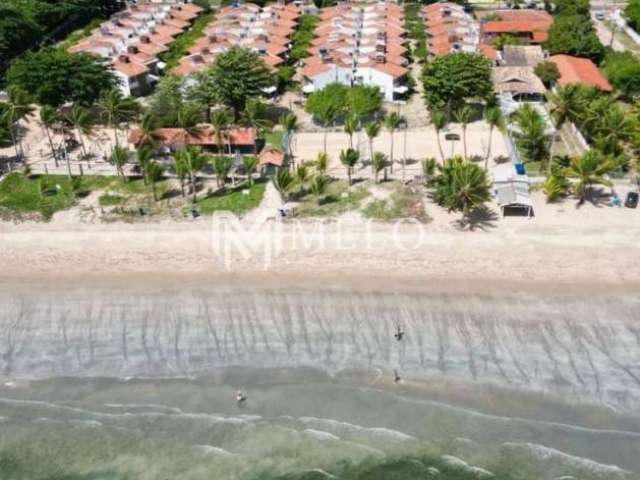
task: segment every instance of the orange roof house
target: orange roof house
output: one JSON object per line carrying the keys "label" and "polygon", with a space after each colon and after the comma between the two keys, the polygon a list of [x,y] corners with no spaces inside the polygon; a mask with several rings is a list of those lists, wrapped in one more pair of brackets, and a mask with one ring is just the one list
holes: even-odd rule
{"label": "orange roof house", "polygon": [[[155,134],[159,143],[165,146],[198,145],[201,146],[217,146],[217,138],[216,133],[212,126],[207,124],[203,124],[201,133],[197,134],[191,134],[180,128],[161,128],[156,130]],[[236,128],[230,130],[225,133],[224,138],[225,144],[230,143],[232,147],[241,147],[254,146],[256,139],[256,130],[253,128]],[[138,128],[132,130],[129,136],[130,142],[137,145],[142,136],[142,131]]]}
{"label": "orange roof house", "polygon": [[589,59],[570,56],[561,54],[549,57],[549,61],[555,63],[561,76],[556,81],[561,87],[571,83],[580,83],[586,85],[595,87],[603,91],[609,92],[612,91],[612,87],[593,62]]}
{"label": "orange roof house", "polygon": [[498,10],[493,13],[499,17],[499,20],[493,20],[485,22],[481,24],[481,42],[485,44],[490,44],[499,36],[503,34],[509,34],[517,37],[528,44],[540,44],[548,39],[548,31],[554,20],[548,12],[541,10],[520,9],[522,10]]}

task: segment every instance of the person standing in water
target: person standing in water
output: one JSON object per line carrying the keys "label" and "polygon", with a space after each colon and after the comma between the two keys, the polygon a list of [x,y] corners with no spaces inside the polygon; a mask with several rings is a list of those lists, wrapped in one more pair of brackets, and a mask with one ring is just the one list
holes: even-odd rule
{"label": "person standing in water", "polygon": [[240,405],[246,402],[247,398],[243,393],[241,390],[238,390],[236,394],[236,401],[238,405]]}

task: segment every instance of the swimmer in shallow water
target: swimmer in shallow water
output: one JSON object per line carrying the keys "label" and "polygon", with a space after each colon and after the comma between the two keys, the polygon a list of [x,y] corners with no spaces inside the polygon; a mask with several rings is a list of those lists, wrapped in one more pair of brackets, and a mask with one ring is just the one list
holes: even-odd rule
{"label": "swimmer in shallow water", "polygon": [[238,390],[236,396],[236,400],[238,404],[243,404],[247,399],[246,394],[245,396],[241,390]]}

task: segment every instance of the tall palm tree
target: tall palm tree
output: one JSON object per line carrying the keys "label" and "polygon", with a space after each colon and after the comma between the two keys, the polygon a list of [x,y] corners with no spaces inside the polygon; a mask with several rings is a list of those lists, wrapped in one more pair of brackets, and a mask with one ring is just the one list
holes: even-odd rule
{"label": "tall palm tree", "polygon": [[370,159],[373,163],[374,150],[373,149],[373,142],[376,137],[380,134],[381,126],[379,122],[375,121],[365,124],[365,132],[369,141]]}
{"label": "tall palm tree", "polygon": [[257,169],[258,161],[257,156],[251,156],[245,155],[247,156],[243,156],[243,169],[248,181],[250,187],[253,185],[253,175]]}
{"label": "tall palm tree", "polygon": [[[567,121],[574,122],[582,116],[586,107],[585,92],[584,88],[579,84],[575,83],[571,83],[565,86],[557,88],[555,91],[547,91],[545,94],[550,116],[556,130],[561,130]],[[554,132],[550,139],[549,154],[550,159],[549,166],[551,165],[553,158],[553,153],[555,142],[556,132]]]}
{"label": "tall palm tree", "polygon": [[151,185],[152,192],[154,201],[158,201],[157,189],[156,186],[157,182],[161,180],[164,172],[164,167],[159,163],[157,161],[151,160],[147,165],[145,172],[146,183]]}
{"label": "tall palm tree", "polygon": [[224,154],[223,148],[224,138],[226,135],[232,120],[231,114],[226,110],[216,110],[211,113],[210,120],[215,133],[217,145],[218,153],[219,156]]}
{"label": "tall palm tree", "polygon": [[21,88],[15,87],[9,87],[7,91],[8,97],[8,118],[9,130],[16,155],[16,160],[19,161],[22,157],[24,153],[21,137],[18,131],[19,124],[21,120],[31,115],[34,110],[29,94]]}
{"label": "tall palm tree", "polygon": [[349,148],[340,152],[340,159],[341,163],[345,166],[347,173],[348,180],[348,184],[351,185],[352,183],[352,175],[354,166],[356,165],[359,159],[359,153],[355,149]]}
{"label": "tall palm tree", "polygon": [[489,139],[486,156],[485,157],[484,167],[485,171],[488,169],[488,163],[491,155],[492,141],[493,132],[494,128],[502,129],[503,125],[503,121],[502,114],[499,108],[494,106],[485,108],[484,113],[484,118],[489,126]]}
{"label": "tall palm tree", "polygon": [[83,157],[87,156],[83,135],[90,136],[93,130],[92,122],[89,110],[86,108],[78,104],[74,104],[66,116],[65,119],[72,127],[75,131],[79,142],[80,143]]}
{"label": "tall palm tree", "polygon": [[[241,121],[244,126],[256,129],[256,138],[264,138],[264,134],[269,131],[270,131],[273,125],[269,119],[267,113],[267,105],[258,98],[253,98],[248,100],[242,113]],[[254,142],[254,155],[257,154],[257,144]]]}
{"label": "tall palm tree", "polygon": [[442,163],[445,159],[440,137],[440,132],[446,127],[447,121],[447,116],[442,110],[437,110],[432,112],[430,116],[431,122],[436,130],[436,137]]}
{"label": "tall palm tree", "polygon": [[216,175],[216,178],[218,187],[225,187],[227,178],[233,166],[233,159],[230,157],[217,155],[219,156],[214,157],[214,164],[213,164]]}
{"label": "tall palm tree", "polygon": [[357,129],[358,125],[358,118],[354,115],[348,115],[344,122],[344,128],[343,126],[345,132],[348,136],[349,140],[349,148],[353,150],[353,136]]}
{"label": "tall palm tree", "polygon": [[387,159],[383,152],[374,152],[372,158],[371,164],[374,175],[374,182],[377,183],[379,182],[379,173],[386,168]]}
{"label": "tall palm tree", "polygon": [[514,131],[513,133],[518,149],[525,160],[531,162],[540,162],[542,170],[546,171],[547,163],[549,156],[549,137],[546,133],[546,123],[543,117],[529,104],[524,104],[511,116],[519,131]]}
{"label": "tall palm tree", "polygon": [[192,202],[195,203],[197,199],[197,174],[204,166],[206,162],[206,158],[199,147],[193,146],[187,146],[186,148],[178,150],[176,154],[177,163],[181,163],[181,168],[185,169],[191,186]]}
{"label": "tall palm tree", "polygon": [[390,154],[389,152],[390,170],[393,175],[394,157],[394,133],[399,127],[403,120],[399,114],[395,112],[391,112],[384,120],[385,125],[390,134]]}
{"label": "tall palm tree", "polygon": [[148,177],[147,172],[148,167],[153,160],[153,148],[146,144],[139,147],[136,152],[137,156],[137,160],[142,172],[142,176],[144,184],[147,185],[148,181]]}
{"label": "tall palm tree", "polygon": [[299,130],[299,126],[297,117],[292,111],[280,117],[279,123],[286,136],[286,156],[288,161],[291,161],[292,157],[292,152],[291,147],[293,135]]}
{"label": "tall palm tree", "polygon": [[43,105],[40,111],[40,121],[47,137],[56,168],[58,167],[58,157],[57,152],[55,148],[51,134],[51,130],[54,125],[59,119],[56,109],[48,105]]}
{"label": "tall palm tree", "polygon": [[183,104],[178,109],[176,117],[176,124],[179,129],[180,127],[181,135],[181,141],[184,146],[188,146],[190,137],[199,137],[202,133],[201,120],[202,122],[202,112],[198,107],[192,104]]}
{"label": "tall palm tree", "polygon": [[288,198],[288,193],[291,187],[293,180],[289,170],[284,168],[278,168],[272,178],[272,181],[274,186],[281,196],[282,200],[286,202]]}
{"label": "tall palm tree", "polygon": [[300,163],[295,170],[295,177],[299,186],[299,191],[302,192],[305,184],[309,180],[310,176],[310,171],[305,163]]}
{"label": "tall palm tree", "polygon": [[598,184],[609,186],[613,183],[604,177],[608,173],[616,166],[610,158],[606,157],[596,150],[589,150],[581,156],[577,156],[571,159],[570,165],[565,169],[568,176],[577,177],[578,181],[575,183],[574,188],[580,199],[579,204],[584,203],[587,193],[593,185]]}
{"label": "tall palm tree", "polygon": [[113,129],[115,144],[114,148],[119,146],[118,130],[122,124],[127,124],[134,120],[140,111],[140,106],[134,98],[130,97],[124,97],[120,91],[116,89],[111,89],[101,93],[98,103],[101,113],[100,113],[102,120],[108,127]]}
{"label": "tall palm tree", "polygon": [[189,178],[189,168],[183,154],[182,155],[179,150],[176,154],[174,159],[173,170],[180,182],[181,194],[183,198],[186,197],[185,185],[185,181]]}
{"label": "tall palm tree", "polygon": [[[124,166],[127,162],[129,158],[129,151],[123,147],[118,146],[113,149],[110,159],[110,161],[116,168],[118,175],[125,179],[124,170]],[[69,177],[71,177],[70,166],[69,169]]]}
{"label": "tall palm tree", "polygon": [[158,133],[158,129],[159,123],[157,118],[152,112],[147,112],[143,114],[139,125],[140,137],[137,145],[141,147],[147,146],[153,148],[157,145],[160,139],[160,135]]}
{"label": "tall palm tree", "polygon": [[326,173],[328,166],[329,158],[326,152],[319,152],[314,163],[315,168],[318,173],[322,175],[326,174]]}
{"label": "tall palm tree", "polygon": [[464,105],[464,106],[454,112],[454,117],[457,122],[461,124],[463,133],[463,155],[465,159],[468,159],[467,150],[467,136],[466,134],[468,125],[471,121],[473,117],[473,111],[468,105]]}
{"label": "tall palm tree", "polygon": [[614,107],[605,109],[604,112],[591,120],[595,132],[596,142],[602,151],[607,154],[614,155],[619,155],[622,151],[621,143],[631,140],[633,136],[634,125],[631,119],[621,109],[614,106]]}
{"label": "tall palm tree", "polygon": [[327,136],[329,127],[335,122],[340,113],[338,109],[331,104],[326,106],[324,110],[316,115],[317,118],[320,122],[324,129],[323,142],[323,152],[327,152]]}

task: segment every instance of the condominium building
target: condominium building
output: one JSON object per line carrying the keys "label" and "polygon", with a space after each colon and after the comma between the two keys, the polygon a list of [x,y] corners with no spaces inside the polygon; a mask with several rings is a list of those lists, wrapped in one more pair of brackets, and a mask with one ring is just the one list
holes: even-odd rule
{"label": "condominium building", "polygon": [[396,4],[382,1],[374,4],[361,5],[343,4],[323,9],[320,14],[320,21],[315,30],[315,35],[309,54],[300,70],[300,74],[303,80],[303,92],[309,93],[322,88],[328,84],[336,82],[348,85],[362,84],[378,86],[385,100],[392,101],[396,95],[406,91],[403,81],[408,73],[405,44],[406,38],[403,9]]}
{"label": "condominium building", "polygon": [[108,20],[92,31],[90,36],[68,49],[71,53],[85,52],[101,56],[111,63],[113,70],[119,81],[119,87],[124,95],[145,95],[157,80],[163,66],[157,55],[164,52],[177,36],[187,30],[202,11],[200,7],[191,3],[181,2],[160,2],[146,1],[129,5],[126,9],[115,14]]}
{"label": "condominium building", "polygon": [[296,28],[297,20],[301,13],[301,8],[293,4],[272,4],[262,8],[252,3],[235,3],[217,10],[214,20],[205,28],[203,36],[197,40],[173,71],[174,74],[184,76],[203,70],[213,63],[217,54],[224,52],[230,48],[236,46],[251,49],[258,53],[267,65],[274,69],[286,61],[292,35]]}
{"label": "condominium building", "polygon": [[425,23],[427,37],[428,53],[432,56],[438,56],[458,52],[476,52],[479,46],[480,30],[479,23],[459,5],[448,2],[438,2],[422,8],[422,13]]}

